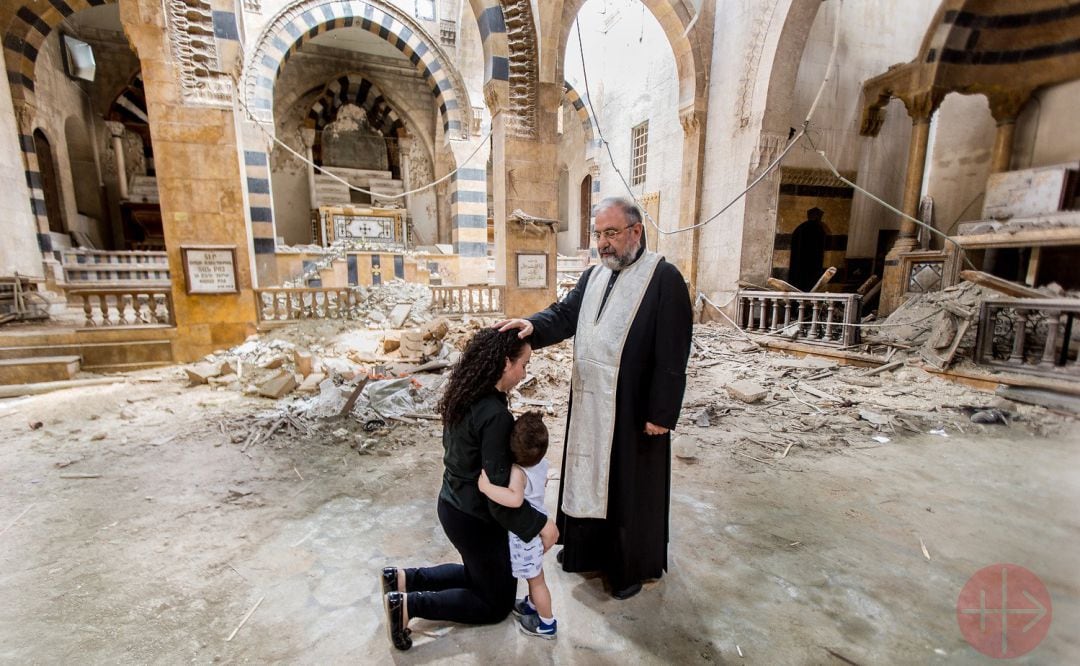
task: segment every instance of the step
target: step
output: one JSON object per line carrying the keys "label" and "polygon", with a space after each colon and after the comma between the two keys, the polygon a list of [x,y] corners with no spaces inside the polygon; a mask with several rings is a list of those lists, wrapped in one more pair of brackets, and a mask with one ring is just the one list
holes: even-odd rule
{"label": "step", "polygon": [[33,357],[0,360],[0,385],[36,383],[40,382],[70,380],[80,369],[81,356],[37,356]]}

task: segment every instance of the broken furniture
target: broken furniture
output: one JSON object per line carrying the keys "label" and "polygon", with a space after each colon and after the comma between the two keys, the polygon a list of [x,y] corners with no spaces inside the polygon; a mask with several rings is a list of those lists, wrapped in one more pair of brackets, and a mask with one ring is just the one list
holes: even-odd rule
{"label": "broken furniture", "polygon": [[33,287],[42,280],[19,275],[17,272],[16,275],[0,277],[0,324],[16,321],[39,320],[48,318],[48,310],[49,304],[43,296]]}

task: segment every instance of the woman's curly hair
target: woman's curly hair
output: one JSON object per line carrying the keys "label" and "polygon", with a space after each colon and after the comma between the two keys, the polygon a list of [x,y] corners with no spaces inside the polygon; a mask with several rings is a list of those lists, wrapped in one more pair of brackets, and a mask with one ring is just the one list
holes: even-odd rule
{"label": "woman's curly hair", "polygon": [[519,330],[513,329],[501,333],[494,328],[486,328],[477,332],[470,341],[450,377],[448,385],[437,407],[445,425],[452,425],[462,420],[473,403],[482,396],[495,390],[495,384],[500,380],[505,369],[506,360],[517,360],[529,342],[518,337]]}

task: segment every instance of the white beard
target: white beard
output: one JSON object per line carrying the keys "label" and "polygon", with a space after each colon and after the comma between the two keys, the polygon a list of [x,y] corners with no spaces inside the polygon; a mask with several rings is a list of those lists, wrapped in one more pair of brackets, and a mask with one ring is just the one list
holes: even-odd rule
{"label": "white beard", "polygon": [[640,243],[629,249],[627,253],[623,255],[617,255],[601,256],[601,263],[607,268],[612,271],[620,271],[631,265],[634,261],[641,247]]}

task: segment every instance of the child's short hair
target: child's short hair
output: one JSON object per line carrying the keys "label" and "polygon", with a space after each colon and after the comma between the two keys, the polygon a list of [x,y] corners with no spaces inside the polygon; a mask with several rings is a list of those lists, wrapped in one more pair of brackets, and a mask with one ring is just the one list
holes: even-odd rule
{"label": "child's short hair", "polygon": [[523,467],[530,467],[539,463],[544,457],[547,451],[549,440],[548,431],[542,420],[542,414],[537,411],[531,411],[523,414],[515,421],[510,438],[510,449],[515,463]]}

